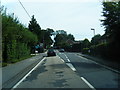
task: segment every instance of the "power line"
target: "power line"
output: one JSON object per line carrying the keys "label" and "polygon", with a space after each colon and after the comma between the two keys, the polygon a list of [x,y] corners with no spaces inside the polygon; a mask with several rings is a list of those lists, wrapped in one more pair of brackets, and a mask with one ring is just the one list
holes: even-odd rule
{"label": "power line", "polygon": [[31,20],[31,18],[29,14],[23,5],[20,0],[18,0],[21,5]]}

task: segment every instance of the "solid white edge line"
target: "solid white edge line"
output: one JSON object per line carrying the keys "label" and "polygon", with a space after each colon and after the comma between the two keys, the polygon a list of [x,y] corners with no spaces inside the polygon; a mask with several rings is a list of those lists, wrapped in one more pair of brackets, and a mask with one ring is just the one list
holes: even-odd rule
{"label": "solid white edge line", "polygon": [[44,61],[46,57],[44,57],[37,65],[24,76],[18,83],[13,86],[11,90],[15,90],[13,89],[15,88],[27,77],[31,72],[37,68],[39,64],[40,64]]}
{"label": "solid white edge line", "polygon": [[81,77],[81,78],[91,89],[96,90],[84,77]]}
{"label": "solid white edge line", "polygon": [[96,63],[94,64],[98,64],[98,65],[110,70],[116,72],[116,73],[120,73],[120,72],[107,66],[101,64],[94,61],[90,59],[88,59],[80,55],[80,56],[77,57],[82,57],[83,59],[90,60],[90,61]]}

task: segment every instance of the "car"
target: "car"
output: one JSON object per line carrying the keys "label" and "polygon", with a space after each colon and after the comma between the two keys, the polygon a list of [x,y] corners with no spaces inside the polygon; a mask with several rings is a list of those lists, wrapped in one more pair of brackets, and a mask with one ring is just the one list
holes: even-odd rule
{"label": "car", "polygon": [[59,49],[59,52],[65,52],[65,50],[63,49]]}
{"label": "car", "polygon": [[55,49],[48,49],[47,56],[56,56],[56,54],[54,50]]}

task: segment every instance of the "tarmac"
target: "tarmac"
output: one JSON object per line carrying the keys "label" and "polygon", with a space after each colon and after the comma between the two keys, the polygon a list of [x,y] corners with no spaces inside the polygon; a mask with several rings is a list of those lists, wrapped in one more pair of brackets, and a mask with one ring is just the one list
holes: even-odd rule
{"label": "tarmac", "polygon": [[[2,68],[2,88],[12,88],[22,77],[26,74],[39,62],[40,62],[45,55],[45,53],[40,53],[42,54],[37,54],[37,55],[31,58],[26,59],[21,61],[14,64],[12,64]],[[92,56],[79,53],[78,54],[78,55],[82,55],[81,56],[92,60],[99,63],[107,66],[112,68],[117,71],[120,72],[120,68],[118,67],[119,65],[118,63],[112,62],[109,61],[109,62],[105,60],[97,58]]]}
{"label": "tarmac", "polygon": [[21,61],[14,64],[12,64],[2,68],[2,88],[11,88],[27,73],[28,71],[29,73],[29,69],[30,70],[41,60],[43,60],[41,59],[45,56],[44,55],[43,53],[40,54],[36,54],[38,55],[31,57],[33,58],[29,58]]}

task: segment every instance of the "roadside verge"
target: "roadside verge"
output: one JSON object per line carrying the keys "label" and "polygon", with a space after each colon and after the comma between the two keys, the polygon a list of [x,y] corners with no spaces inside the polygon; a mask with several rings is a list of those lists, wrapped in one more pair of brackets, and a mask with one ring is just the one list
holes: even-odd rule
{"label": "roadside verge", "polygon": [[76,55],[79,55],[86,58],[96,62],[97,63],[98,63],[106,68],[111,70],[115,72],[120,74],[120,64],[116,62],[112,61],[104,60],[105,59],[95,57],[88,55],[80,53]]}
{"label": "roadside verge", "polygon": [[2,88],[10,88],[20,80],[25,74],[29,72],[29,70],[31,70],[44,56],[43,55],[45,54],[40,54],[36,56],[31,58],[26,59],[22,61],[16,63],[2,68]]}

